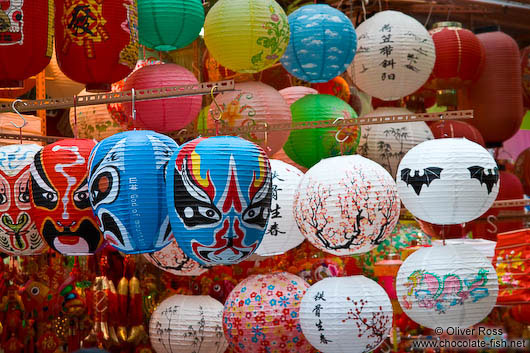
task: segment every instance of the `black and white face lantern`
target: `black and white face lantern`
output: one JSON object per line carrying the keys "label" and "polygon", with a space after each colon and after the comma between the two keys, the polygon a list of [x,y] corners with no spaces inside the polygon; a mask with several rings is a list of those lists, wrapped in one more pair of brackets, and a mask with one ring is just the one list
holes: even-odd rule
{"label": "black and white face lantern", "polygon": [[497,196],[500,184],[498,167],[494,159],[486,149],[475,143],[462,138],[448,138],[427,141],[420,144],[411,149],[404,157],[399,165],[396,178],[399,194],[404,205],[413,215],[422,220],[435,224],[459,224],[471,221],[479,217],[490,208]]}

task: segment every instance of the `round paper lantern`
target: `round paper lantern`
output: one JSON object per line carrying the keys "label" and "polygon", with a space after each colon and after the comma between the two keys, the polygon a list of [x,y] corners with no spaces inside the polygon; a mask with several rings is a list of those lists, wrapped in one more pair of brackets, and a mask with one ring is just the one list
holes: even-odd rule
{"label": "round paper lantern", "polygon": [[150,263],[163,270],[177,276],[198,276],[206,272],[207,269],[183,253],[174,239],[169,245],[156,252],[143,254],[144,256]]}
{"label": "round paper lantern", "polygon": [[477,80],[482,72],[484,61],[484,48],[474,33],[462,27],[461,23],[457,22],[440,22],[435,24],[429,32],[435,45],[436,59],[430,80],[427,86],[437,89],[459,88]]}
{"label": "round paper lantern", "polygon": [[391,233],[399,219],[400,206],[396,185],[389,173],[382,167],[376,163],[359,155],[329,158],[323,160],[311,168],[304,176],[295,195],[294,211],[295,219],[302,234],[316,247],[326,252],[339,256],[357,254],[369,251],[378,245]]}
{"label": "round paper lantern", "polygon": [[309,286],[301,277],[285,272],[278,272],[269,274],[252,276],[242,281],[235,287],[226,300],[223,316],[223,329],[231,349],[235,352],[252,352],[271,351],[299,353],[311,352],[311,346],[305,339],[300,328],[299,311],[301,300]]}
{"label": "round paper lantern", "polygon": [[513,136],[520,127],[524,114],[522,100],[521,71],[518,45],[513,38],[502,32],[479,33],[477,37],[485,48],[485,62],[483,71],[479,79],[468,88],[459,98],[459,109],[473,109],[474,117],[468,122],[475,126],[482,134],[487,146],[498,147],[506,140]]}
{"label": "round paper lantern", "polygon": [[440,327],[444,329],[451,327],[467,328],[481,321],[490,313],[496,302],[498,291],[498,282],[497,275],[490,261],[474,248],[468,245],[458,244],[453,245],[426,247],[419,249],[408,257],[400,267],[397,278],[396,287],[399,302],[403,310],[409,318],[421,325],[433,329]]}
{"label": "round paper lantern", "polygon": [[[336,137],[338,129],[334,127],[328,128],[293,130],[291,131],[288,139],[283,148],[286,153],[294,162],[303,166],[309,168],[318,163],[321,159],[342,154],[352,154],[356,152],[360,137],[360,127],[356,126],[344,127],[338,135],[339,140],[346,139],[342,144],[337,141]],[[295,122],[308,122],[326,120],[334,120],[341,117],[345,119],[357,118],[357,114],[347,103],[336,97],[330,95],[312,94],[299,99],[291,105],[292,120]]]}
{"label": "round paper lantern", "polygon": [[223,333],[222,324],[223,304],[209,296],[193,296],[176,294],[166,299],[158,305],[151,317],[149,327],[149,336],[151,344],[155,352],[160,353],[170,352],[175,353],[186,353],[192,351],[198,353],[223,353],[227,347],[227,343]]}
{"label": "round paper lantern", "polygon": [[423,232],[430,237],[437,239],[457,239],[465,237],[467,235],[466,226],[465,224],[439,225],[419,220],[417,220]]}
{"label": "round paper lantern", "polygon": [[103,237],[99,230],[89,201],[88,174],[88,161],[91,151],[97,143],[93,140],[83,139],[65,139],[46,146],[35,154],[34,160],[30,168],[31,178],[30,196],[31,204],[34,209],[33,217],[38,231],[50,247],[61,254],[70,256],[87,255],[95,253],[102,245]]}
{"label": "round paper lantern", "polygon": [[350,88],[346,80],[339,76],[338,76],[327,82],[323,83],[317,83],[310,85],[314,88],[321,94],[326,94],[333,95],[341,99],[346,102],[349,102],[351,97]]}
{"label": "round paper lantern", "polygon": [[[119,124],[112,117],[108,110],[106,105],[102,104],[100,105],[82,106],[75,109],[71,107],[69,114],[70,125],[75,135],[80,138],[92,138],[98,140],[98,141],[117,133],[123,131]],[[79,96],[87,95],[87,91],[82,91]]]}
{"label": "round paper lantern", "polygon": [[327,82],[345,71],[352,61],[356,51],[357,41],[356,32],[350,19],[342,12],[326,4],[310,4],[302,7],[290,14],[288,18],[291,32],[291,37],[285,53],[281,59],[282,64],[290,74],[302,80],[310,82]]}
{"label": "round paper lantern", "polygon": [[294,200],[294,195],[303,176],[302,172],[293,166],[278,160],[270,160],[272,179],[272,198],[271,211],[267,230],[263,239],[256,251],[256,255],[267,256],[280,255],[300,245],[305,239],[298,229],[292,212]]}
{"label": "round paper lantern", "polygon": [[515,167],[514,172],[518,177],[522,183],[525,195],[530,195],[530,148],[528,148],[521,153],[520,153],[515,163]]}
{"label": "round paper lantern", "polygon": [[89,184],[90,202],[99,221],[100,228],[104,234],[106,240],[115,248],[127,254],[133,254],[157,251],[170,244],[173,239],[166,207],[165,186],[165,175],[169,159],[178,146],[173,140],[166,136],[150,131],[128,131],[113,135],[100,142],[91,153],[89,167]]}
{"label": "round paper lantern", "polygon": [[[216,100],[223,110],[219,123],[221,128],[224,126],[234,127],[254,125],[263,123],[272,124],[291,124],[291,112],[288,105],[278,91],[264,83],[251,81],[235,84],[236,91],[222,93],[216,96]],[[268,132],[266,136],[264,133],[251,133],[245,137],[249,140],[259,144],[270,156],[281,149],[289,136],[289,130]],[[212,116],[219,113],[216,104],[212,103],[208,119],[208,128],[215,128],[215,121]]]}
{"label": "round paper lantern", "polygon": [[462,121],[452,120],[446,121],[437,121],[433,123],[429,126],[433,135],[435,139],[444,138],[465,138],[482,146],[485,147],[485,143],[483,138],[480,132],[472,125]]}
{"label": "round paper lantern", "polygon": [[530,146],[530,130],[523,129],[519,129],[516,134],[509,139],[503,142],[502,148],[499,151],[497,157],[499,159],[505,159],[515,161],[520,154],[526,149]]}
{"label": "round paper lantern", "polygon": [[29,78],[22,81],[22,87],[14,87],[0,88],[0,98],[14,99],[20,97],[24,95],[34,88],[36,83],[34,79]]}
{"label": "round paper lantern", "polygon": [[301,171],[305,173],[307,170],[308,169],[304,167],[299,165],[294,162],[288,157],[283,149],[283,147],[281,150],[276,153],[271,157],[274,159],[279,160],[292,166],[293,166]]}
{"label": "round paper lantern", "polygon": [[[197,117],[201,108],[202,96],[188,96],[168,99],[136,102],[135,106],[136,110],[136,126],[161,132],[168,132],[180,129],[184,127]],[[162,65],[150,65],[142,67],[129,76],[124,84],[124,90],[128,91],[134,88],[135,90],[184,85],[195,85],[199,83],[193,74],[185,68],[175,64],[164,64]],[[124,103],[123,106],[128,117],[132,115],[132,103]]]}
{"label": "round paper lantern", "polygon": [[286,14],[279,4],[273,0],[219,0],[208,12],[204,25],[204,40],[209,51],[216,61],[227,68],[240,73],[253,73],[261,71],[271,66],[278,61],[283,54],[289,41],[289,26]]}
{"label": "round paper lantern", "polygon": [[103,1],[81,0],[56,0],[55,5],[55,45],[58,62],[62,72],[74,81],[86,84],[87,91],[110,91],[110,84],[126,77],[135,66],[138,56],[138,35],[137,31],[138,21],[136,4],[134,0],[111,0]]}
{"label": "round paper lantern", "polygon": [[530,46],[528,46],[522,50],[521,55],[522,76],[523,92],[524,103],[526,108],[530,108]]}
{"label": "round paper lantern", "polygon": [[404,205],[413,215],[422,220],[436,224],[461,224],[477,218],[490,208],[498,194],[499,186],[499,171],[494,159],[487,150],[475,143],[462,138],[447,138],[427,141],[412,148],[403,158],[399,166],[396,178],[399,194]]}
{"label": "round paper lantern", "polygon": [[56,98],[67,97],[79,94],[83,90],[84,86],[83,84],[74,81],[69,78],[63,73],[59,67],[54,48],[50,63],[48,65],[45,70],[45,75],[47,79],[45,81],[46,87],[46,95],[52,98]]}
{"label": "round paper lantern", "polygon": [[388,336],[392,328],[392,318],[393,314],[391,302],[385,290],[377,283],[363,276],[354,276],[350,277],[332,277],[323,279],[310,287],[304,296],[300,308],[300,324],[305,337],[313,347],[324,353],[366,353],[374,351]]}
{"label": "round paper lantern", "polygon": [[383,100],[396,100],[413,93],[425,83],[431,74],[435,61],[435,46],[427,30],[416,19],[400,12],[387,10],[377,13],[359,25],[357,29],[358,41],[357,52],[353,65],[353,80],[360,89],[370,95]]}
{"label": "round paper lantern", "polygon": [[170,161],[167,176],[167,203],[172,227],[178,244],[185,254],[203,265],[233,264],[243,261],[255,252],[265,233],[271,209],[272,186],[270,164],[263,150],[253,143],[238,137],[224,136],[218,136],[209,138],[198,138],[183,145],[174,153]]}
{"label": "round paper lantern", "polygon": [[43,147],[32,144],[19,144],[0,147],[0,178],[1,182],[0,193],[0,251],[10,255],[17,256],[34,255],[42,253],[47,248],[46,244],[38,233],[33,215],[34,211],[30,202],[30,175],[29,170],[35,155]]}
{"label": "round paper lantern", "polygon": [[42,71],[49,64],[52,53],[54,32],[53,27],[54,11],[49,0],[19,1],[10,1],[2,1],[1,9],[0,46],[0,67],[4,68],[0,71],[0,87],[22,87],[24,80]]}
{"label": "round paper lantern", "polygon": [[301,98],[302,98],[307,95],[312,94],[318,94],[319,92],[315,89],[309,87],[301,86],[294,86],[286,88],[285,88],[279,91],[279,92],[289,106]]}
{"label": "round paper lantern", "polygon": [[[368,125],[362,127],[362,134],[358,149],[358,153],[378,163],[382,166],[394,177],[395,177],[399,163],[405,154],[414,146],[424,141],[434,139],[431,131],[425,122],[420,121],[416,122],[396,123]],[[381,107],[370,113],[362,116],[366,118],[397,115],[411,114],[413,113],[404,108]]]}
{"label": "round paper lantern", "polygon": [[201,0],[167,0],[163,1],[147,0],[138,0],[138,18],[139,40],[142,45],[160,51],[171,51],[185,47],[194,41],[199,35],[204,23],[204,9]]}

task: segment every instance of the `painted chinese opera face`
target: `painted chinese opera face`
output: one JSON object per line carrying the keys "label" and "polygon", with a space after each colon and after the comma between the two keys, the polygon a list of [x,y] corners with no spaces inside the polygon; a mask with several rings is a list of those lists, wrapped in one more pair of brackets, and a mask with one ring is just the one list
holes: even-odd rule
{"label": "painted chinese opera face", "polygon": [[46,245],[38,233],[34,221],[29,192],[29,170],[35,154],[42,148],[40,146],[29,144],[24,145],[15,145],[5,146],[0,148],[0,250],[11,255],[33,255],[41,253],[46,247]]}
{"label": "painted chinese opera face", "polygon": [[102,235],[98,229],[89,201],[87,176],[88,176],[87,164],[89,155],[95,144],[95,140],[66,139],[44,147],[36,156],[31,168],[31,201],[35,209],[35,221],[38,230],[49,246],[60,253],[67,255],[83,255],[94,253],[102,243]]}

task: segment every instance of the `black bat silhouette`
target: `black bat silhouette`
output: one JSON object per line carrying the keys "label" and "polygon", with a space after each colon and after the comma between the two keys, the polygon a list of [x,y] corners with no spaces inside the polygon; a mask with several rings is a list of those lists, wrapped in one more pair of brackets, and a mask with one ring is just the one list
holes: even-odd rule
{"label": "black bat silhouette", "polygon": [[411,175],[411,168],[405,168],[401,170],[401,180],[405,182],[407,186],[411,184],[418,197],[424,184],[428,186],[436,179],[440,179],[440,175],[443,169],[444,168],[433,167],[430,167],[423,169],[424,172],[422,176],[419,175],[420,170],[415,170],[413,175]]}
{"label": "black bat silhouette", "polygon": [[477,166],[473,166],[468,168],[470,172],[472,178],[479,180],[481,185],[486,183],[488,194],[490,194],[493,188],[493,186],[497,184],[499,179],[499,171],[497,167],[495,167],[492,169],[487,169],[489,173],[485,173],[486,170],[484,167]]}

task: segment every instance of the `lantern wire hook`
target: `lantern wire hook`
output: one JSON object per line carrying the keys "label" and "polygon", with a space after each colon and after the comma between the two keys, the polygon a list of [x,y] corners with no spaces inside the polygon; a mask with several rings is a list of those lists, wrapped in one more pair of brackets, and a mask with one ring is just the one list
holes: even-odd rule
{"label": "lantern wire hook", "polygon": [[15,128],[19,129],[19,136],[20,142],[22,145],[22,128],[23,128],[27,125],[27,121],[23,115],[16,109],[16,104],[20,102],[22,102],[22,100],[18,99],[12,102],[12,109],[23,121],[22,125],[17,125],[13,122],[11,120],[10,124],[12,124]]}
{"label": "lantern wire hook", "polygon": [[[347,134],[343,139],[339,139],[339,135],[343,130],[343,128],[340,128],[335,135],[335,138],[337,142],[342,144],[344,142],[350,137]],[[336,118],[333,124],[336,124],[338,121],[343,120],[344,120],[344,117],[340,117]]]}
{"label": "lantern wire hook", "polygon": [[219,121],[221,118],[223,110],[222,109],[218,103],[214,95],[214,92],[218,90],[218,86],[217,85],[213,85],[210,92],[210,96],[215,105],[217,109],[217,110],[216,114],[212,114],[212,118],[216,121]]}
{"label": "lantern wire hook", "polygon": [[134,88],[131,88],[132,100],[132,118],[133,122],[134,130],[136,130],[136,109],[135,105],[136,97],[136,92]]}

